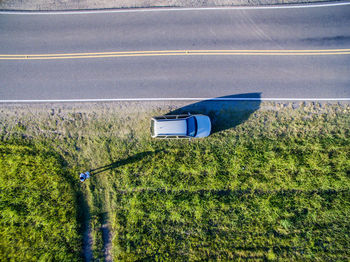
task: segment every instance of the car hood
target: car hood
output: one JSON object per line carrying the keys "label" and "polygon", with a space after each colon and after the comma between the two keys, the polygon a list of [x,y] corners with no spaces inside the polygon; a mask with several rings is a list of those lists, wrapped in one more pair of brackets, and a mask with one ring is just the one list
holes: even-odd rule
{"label": "car hood", "polygon": [[200,115],[196,115],[197,125],[197,132],[195,137],[198,138],[200,138],[205,137],[210,135],[211,129],[211,122],[209,117],[208,116]]}

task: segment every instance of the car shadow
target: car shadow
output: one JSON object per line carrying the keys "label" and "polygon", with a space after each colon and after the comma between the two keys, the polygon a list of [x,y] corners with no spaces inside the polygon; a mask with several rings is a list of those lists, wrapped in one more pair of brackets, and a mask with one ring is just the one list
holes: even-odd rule
{"label": "car shadow", "polygon": [[259,109],[261,102],[261,93],[247,93],[243,94],[239,94],[227,96],[219,97],[202,101],[196,103],[190,104],[167,113],[167,115],[181,114],[185,114],[189,113],[194,114],[202,114],[207,115],[210,117],[212,124],[212,134],[218,132],[232,128],[242,123],[247,120],[252,113]]}
{"label": "car shadow", "polygon": [[164,150],[158,150],[154,151],[147,151],[139,153],[136,154],[127,158],[119,160],[108,165],[100,167],[93,169],[90,170],[91,175],[95,175],[103,172],[117,168],[124,165],[129,164],[140,161],[144,158],[148,156],[155,155],[159,153]]}

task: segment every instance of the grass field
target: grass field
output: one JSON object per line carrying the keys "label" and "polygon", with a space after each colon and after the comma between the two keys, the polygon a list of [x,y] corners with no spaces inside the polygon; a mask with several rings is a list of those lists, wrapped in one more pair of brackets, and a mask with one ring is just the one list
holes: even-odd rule
{"label": "grass field", "polygon": [[81,251],[82,243],[79,230],[76,193],[69,174],[64,170],[61,159],[55,154],[45,149],[30,145],[23,146],[16,143],[0,143],[0,261],[81,261]]}
{"label": "grass field", "polygon": [[[207,113],[213,116],[215,125],[225,123],[217,119],[227,117],[226,128],[215,127],[219,131],[204,140],[152,140],[149,135],[149,116],[163,114],[175,110],[179,105],[163,105],[151,104],[147,107],[136,103],[95,105],[93,109],[84,105],[62,108],[53,106],[39,107],[31,106],[1,108],[1,141],[17,139],[26,141],[36,140],[50,145],[64,158],[71,172],[76,172],[95,169],[95,175],[80,187],[89,205],[93,254],[95,259],[105,259],[105,241],[112,241],[112,250],[107,250],[114,259],[131,261],[140,260],[234,260],[238,259],[269,260],[277,259],[286,260],[346,261],[350,256],[348,249],[350,242],[350,107],[346,105],[336,105],[302,104],[294,109],[292,104],[261,104],[259,109],[241,104],[231,108]],[[103,235],[101,224],[109,223],[111,239]]]}

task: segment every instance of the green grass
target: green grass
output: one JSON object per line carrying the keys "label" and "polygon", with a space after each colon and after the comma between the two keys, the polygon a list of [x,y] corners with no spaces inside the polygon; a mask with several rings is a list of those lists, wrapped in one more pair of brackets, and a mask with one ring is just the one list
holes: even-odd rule
{"label": "green grass", "polygon": [[62,166],[62,162],[56,154],[42,148],[4,143],[0,143],[0,150],[0,261],[80,261],[81,239],[79,231],[76,196],[74,189],[67,173]]}
{"label": "green grass", "polygon": [[305,259],[332,260],[340,259],[345,260],[349,254],[347,247],[349,243],[349,191],[325,191],[321,190],[312,192],[277,191],[232,191],[228,190],[208,191],[173,192],[161,191],[148,191],[118,196],[120,200],[114,217],[117,234],[114,240],[115,256],[116,260],[164,260],[169,259],[179,261],[217,259],[225,260],[241,258],[266,259],[273,256],[285,260],[301,260]]}
{"label": "green grass", "polygon": [[48,108],[31,115],[23,113],[27,108],[17,109],[17,116],[13,115],[10,110],[2,114],[5,119],[0,138],[4,141],[13,139],[41,141],[50,145],[67,161],[67,167],[76,172],[81,171],[107,166],[107,170],[95,175],[81,186],[90,208],[94,258],[104,260],[101,224],[108,220],[112,230],[112,255],[116,261],[157,260],[229,260],[234,259],[271,260],[275,259],[286,260],[346,261],[349,257],[350,230],[350,106],[303,104],[297,109],[292,109],[291,104],[284,106],[264,103],[258,111],[252,112],[246,108],[242,111],[220,110],[221,117],[234,122],[233,127],[201,140],[154,140],[149,137],[149,120],[151,115],[158,115],[175,109],[164,106],[145,108],[137,104],[122,106],[99,106],[92,111],[83,106],[71,109]]}
{"label": "green grass", "polygon": [[168,259],[180,261],[189,260],[268,259],[277,258],[285,260],[346,260],[350,255],[348,250],[350,226],[350,123],[348,114],[311,114],[292,116],[283,111],[276,115],[271,112],[260,112],[241,125],[201,141],[160,141],[138,142],[144,145],[134,149],[134,153],[147,150],[151,147],[155,151],[134,162],[133,157],[129,158],[130,163],[115,169],[110,176],[106,175],[113,198],[110,202],[114,232],[113,253],[117,260],[164,260]]}
{"label": "green grass", "polygon": [[279,258],[288,259],[344,259],[348,256],[350,203],[349,179],[350,163],[349,159],[350,145],[348,141],[342,139],[313,137],[300,139],[282,138],[273,141],[264,137],[256,137],[244,134],[238,139],[234,136],[211,138],[215,141],[200,143],[169,143],[167,152],[146,158],[135,164],[127,165],[115,171],[114,182],[115,198],[111,209],[114,214],[114,229],[117,233],[114,240],[115,256],[118,260],[161,259],[171,258],[179,261],[206,259],[259,258],[264,259],[274,255]]}

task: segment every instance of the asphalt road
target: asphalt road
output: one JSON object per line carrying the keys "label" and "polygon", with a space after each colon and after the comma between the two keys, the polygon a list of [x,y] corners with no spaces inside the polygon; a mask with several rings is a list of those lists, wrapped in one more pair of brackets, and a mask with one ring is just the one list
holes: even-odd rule
{"label": "asphalt road", "polygon": [[[136,12],[73,14],[29,15],[0,14],[0,100],[101,99],[136,98],[207,98],[252,93],[261,93],[261,98],[316,99],[350,99],[350,5],[306,8],[201,10]],[[203,53],[192,55],[192,50],[220,50],[221,54]],[[166,51],[161,55],[142,55],[145,51]],[[50,55],[49,59],[31,59],[33,54]],[[240,50],[265,50],[264,53],[251,54]],[[188,50],[180,54],[171,54],[168,50]],[[131,51],[135,53],[123,56],[112,53]],[[234,50],[233,54],[225,54],[221,50]],[[59,55],[71,54],[67,58],[57,57]],[[294,50],[315,50],[298,53]],[[85,52],[84,58],[76,58]],[[20,57],[12,55],[25,55]]]}

